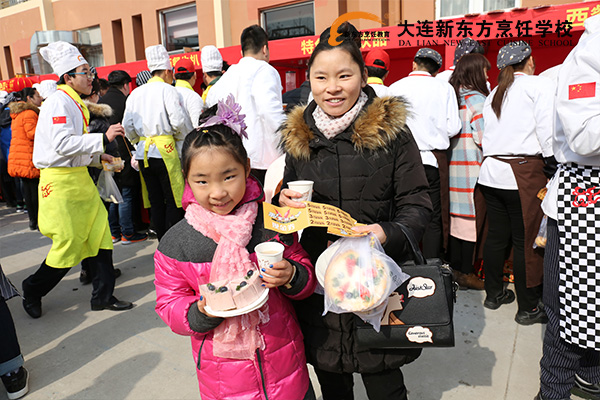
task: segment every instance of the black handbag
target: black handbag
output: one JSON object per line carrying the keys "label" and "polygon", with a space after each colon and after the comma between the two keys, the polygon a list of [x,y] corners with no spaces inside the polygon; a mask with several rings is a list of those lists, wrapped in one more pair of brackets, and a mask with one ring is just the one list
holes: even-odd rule
{"label": "black handbag", "polygon": [[372,325],[365,323],[356,315],[355,320],[355,339],[358,349],[392,349],[442,347],[453,347],[455,343],[453,321],[453,306],[456,299],[457,285],[454,284],[452,271],[450,267],[439,259],[431,259],[425,260],[412,233],[405,226],[401,225],[401,229],[405,235],[413,253],[414,261],[407,261],[400,266],[404,272],[412,276],[395,291],[402,304],[402,310],[391,312],[402,324],[382,325],[388,321],[382,321],[380,332],[376,332]]}

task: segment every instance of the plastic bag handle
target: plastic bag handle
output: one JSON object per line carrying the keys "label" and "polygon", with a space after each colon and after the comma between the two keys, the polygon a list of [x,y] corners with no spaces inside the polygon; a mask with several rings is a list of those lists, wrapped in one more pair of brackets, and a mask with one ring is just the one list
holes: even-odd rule
{"label": "plastic bag handle", "polygon": [[416,265],[426,265],[427,263],[425,258],[422,253],[416,240],[410,229],[401,223],[397,223],[400,228],[405,236],[409,244],[413,254],[413,259]]}

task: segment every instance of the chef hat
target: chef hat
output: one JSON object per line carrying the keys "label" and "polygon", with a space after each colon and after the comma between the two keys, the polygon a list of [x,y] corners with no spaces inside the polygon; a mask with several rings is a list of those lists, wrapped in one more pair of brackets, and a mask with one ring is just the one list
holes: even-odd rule
{"label": "chef hat", "polygon": [[479,53],[483,54],[484,52],[483,47],[476,41],[471,38],[467,37],[461,40],[458,44],[455,50],[454,61],[455,65],[463,55],[473,53]]}
{"label": "chef hat", "polygon": [[53,93],[57,90],[57,86],[56,81],[52,80],[45,80],[39,83],[35,83],[33,86],[38,92],[43,99],[47,98]]}
{"label": "chef hat", "polygon": [[52,42],[46,47],[40,49],[40,53],[44,59],[51,65],[55,74],[60,78],[66,73],[76,68],[81,65],[88,64],[88,63],[75,46],[63,41]]}
{"label": "chef hat", "polygon": [[211,45],[207,45],[202,48],[201,53],[201,58],[202,70],[204,73],[213,72],[218,72],[222,71],[223,59],[219,51],[215,46]]}
{"label": "chef hat", "polygon": [[432,49],[428,48],[422,48],[420,49],[419,49],[415,56],[415,58],[427,58],[433,61],[437,64],[439,70],[440,67],[441,69],[442,63],[442,56],[436,51]]}
{"label": "chef hat", "polygon": [[163,45],[153,45],[155,46],[150,46],[145,49],[145,53],[147,62],[148,69],[152,72],[159,70],[168,70],[172,69],[170,59],[168,53],[166,49]]}
{"label": "chef hat", "polygon": [[497,59],[497,67],[501,70],[510,65],[517,64],[524,60],[531,55],[531,48],[526,42],[522,41],[514,41],[516,42],[511,42],[501,48],[498,54]]}

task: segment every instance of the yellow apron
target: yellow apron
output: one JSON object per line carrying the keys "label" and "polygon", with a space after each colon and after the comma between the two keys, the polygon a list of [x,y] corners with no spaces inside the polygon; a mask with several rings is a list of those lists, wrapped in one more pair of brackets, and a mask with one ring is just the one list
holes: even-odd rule
{"label": "yellow apron", "polygon": [[76,266],[83,259],[97,255],[99,249],[113,249],[108,220],[108,213],[88,172],[87,167],[54,167],[40,169],[40,180],[38,188],[39,208],[38,224],[41,233],[52,240],[52,246],[46,260],[48,266],[56,268],[68,268]]}
{"label": "yellow apron", "polygon": [[[148,169],[148,152],[150,144],[155,144],[161,155],[167,169],[171,187],[176,205],[180,208],[182,207],[182,199],[184,187],[184,182],[182,172],[181,163],[177,151],[173,135],[162,135],[147,138],[145,137],[140,137],[140,141],[144,141],[144,167]],[[150,208],[150,202],[148,196],[147,188],[143,176],[140,170],[144,208]]]}

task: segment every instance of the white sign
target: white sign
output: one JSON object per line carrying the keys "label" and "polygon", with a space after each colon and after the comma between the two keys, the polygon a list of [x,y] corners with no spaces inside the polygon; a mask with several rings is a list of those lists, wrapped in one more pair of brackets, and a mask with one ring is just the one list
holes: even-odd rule
{"label": "white sign", "polygon": [[434,294],[436,285],[432,279],[421,277],[415,277],[410,280],[407,287],[408,291],[408,296],[413,297],[422,298],[430,296]]}
{"label": "white sign", "polygon": [[423,343],[428,342],[433,344],[432,337],[432,333],[430,329],[425,327],[419,326],[415,326],[408,329],[406,333],[407,339],[412,342],[419,343]]}

